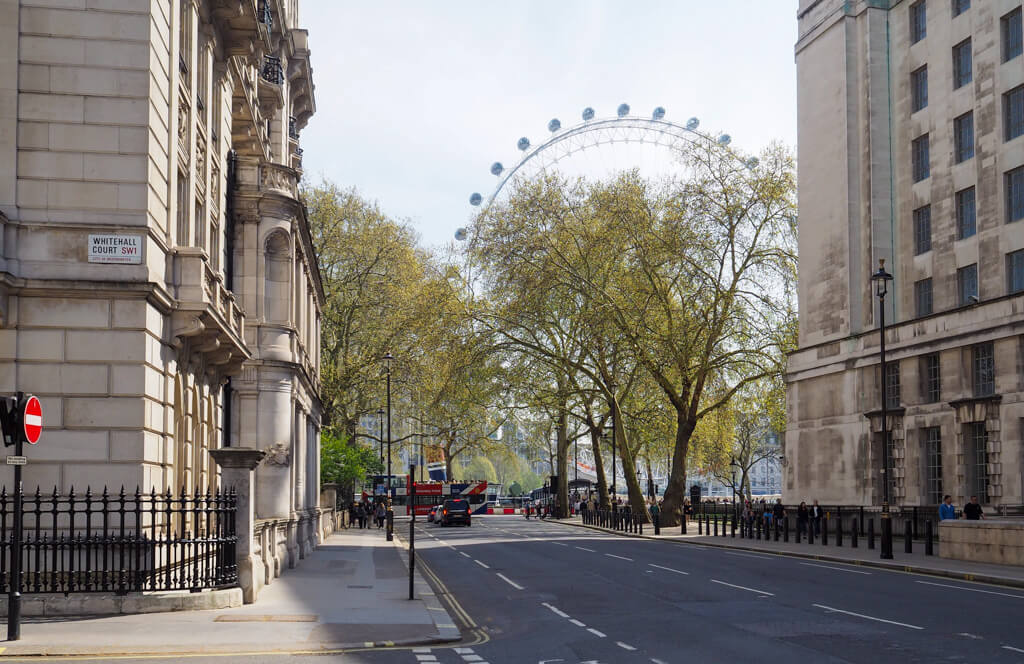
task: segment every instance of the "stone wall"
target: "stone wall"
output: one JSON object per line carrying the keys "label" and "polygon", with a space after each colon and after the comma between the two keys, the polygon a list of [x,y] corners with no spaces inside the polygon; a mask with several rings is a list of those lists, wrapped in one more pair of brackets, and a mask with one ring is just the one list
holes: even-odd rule
{"label": "stone wall", "polygon": [[978,521],[964,520],[944,520],[939,523],[940,557],[977,562],[1017,565],[1024,565],[1024,520],[1003,520],[987,519]]}

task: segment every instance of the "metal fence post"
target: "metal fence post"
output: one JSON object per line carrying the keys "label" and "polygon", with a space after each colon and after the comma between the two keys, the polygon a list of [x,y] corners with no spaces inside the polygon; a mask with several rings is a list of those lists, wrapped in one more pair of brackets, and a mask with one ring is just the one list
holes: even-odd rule
{"label": "metal fence post", "polygon": [[911,521],[907,520],[905,523],[904,541],[905,553],[912,554],[912,531],[913,527]]}
{"label": "metal fence post", "polygon": [[836,528],[836,547],[843,547],[843,522],[841,516],[837,516]]}
{"label": "metal fence post", "polygon": [[850,544],[851,548],[858,548],[858,521],[856,517],[854,517],[851,523]]}
{"label": "metal fence post", "polygon": [[933,527],[931,519],[925,521],[925,555],[929,556],[933,555]]}
{"label": "metal fence post", "polygon": [[828,545],[828,531],[829,515],[827,512],[822,519],[822,526],[821,543],[824,547]]}
{"label": "metal fence post", "polygon": [[873,516],[868,522],[868,549],[872,551],[875,547],[875,538],[874,521]]}

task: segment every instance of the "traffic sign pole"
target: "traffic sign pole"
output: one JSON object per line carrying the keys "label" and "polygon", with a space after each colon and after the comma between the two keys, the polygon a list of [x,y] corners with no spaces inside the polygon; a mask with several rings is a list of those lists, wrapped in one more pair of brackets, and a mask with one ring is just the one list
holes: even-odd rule
{"label": "traffic sign pole", "polygon": [[[22,548],[23,506],[22,465],[14,465],[14,476],[13,527],[11,542],[10,579],[9,588],[7,641],[20,641]],[[18,392],[14,412],[14,431],[12,432],[15,444],[15,456],[23,456],[24,426],[22,419],[24,404],[24,393]]]}

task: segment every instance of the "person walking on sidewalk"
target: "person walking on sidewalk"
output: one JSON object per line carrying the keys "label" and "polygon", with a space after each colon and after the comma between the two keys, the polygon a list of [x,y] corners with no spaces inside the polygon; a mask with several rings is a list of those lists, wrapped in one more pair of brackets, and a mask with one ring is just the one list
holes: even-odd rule
{"label": "person walking on sidewalk", "polygon": [[357,527],[361,529],[365,528],[366,513],[363,505],[364,504],[360,503],[355,506],[355,523]]}
{"label": "person walking on sidewalk", "polygon": [[943,497],[943,502],[940,506],[939,512],[940,522],[949,519],[956,519],[956,510],[952,503],[951,495],[947,494]]}
{"label": "person walking on sidewalk", "polygon": [[978,503],[978,499],[976,495],[971,495],[969,504],[966,504],[963,510],[964,518],[968,520],[984,520],[984,516],[981,505]]}
{"label": "person walking on sidewalk", "polygon": [[821,521],[823,516],[823,512],[816,499],[815,499],[810,509],[810,524],[813,529],[815,536],[820,535],[821,527]]}
{"label": "person walking on sidewalk", "polygon": [[386,515],[386,510],[383,502],[378,503],[375,511],[378,529],[383,528]]}
{"label": "person walking on sidewalk", "polygon": [[809,511],[805,501],[801,501],[798,507],[797,514],[797,530],[798,536],[802,533],[806,535],[809,517]]}
{"label": "person walking on sidewalk", "polygon": [[777,524],[781,524],[783,519],[786,515],[786,511],[782,503],[781,498],[778,498],[773,508],[773,521]]}

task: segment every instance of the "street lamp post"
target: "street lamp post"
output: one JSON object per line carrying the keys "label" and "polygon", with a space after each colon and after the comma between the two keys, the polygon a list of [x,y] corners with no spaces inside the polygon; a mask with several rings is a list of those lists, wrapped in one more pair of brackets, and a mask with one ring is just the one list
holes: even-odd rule
{"label": "street lamp post", "polygon": [[888,287],[888,283],[893,280],[893,276],[884,270],[884,259],[879,259],[879,270],[870,277],[880,304],[879,330],[880,334],[881,414],[881,428],[883,467],[881,472],[883,481],[883,500],[881,516],[881,559],[892,559],[892,525],[889,510],[889,464],[890,466],[887,414],[888,407],[885,344],[885,307],[884,302]]}
{"label": "street lamp post", "polygon": [[612,424],[612,435],[611,439],[612,453],[612,510],[616,509],[617,492],[616,481],[616,403],[615,386],[613,382],[608,382],[608,388],[611,393],[611,400],[610,417]]}
{"label": "street lamp post", "polygon": [[731,467],[732,502],[732,509],[734,516],[736,513],[736,468],[739,466],[736,458],[732,456],[730,465]]}
{"label": "street lamp post", "polygon": [[387,429],[387,478],[386,482],[387,506],[387,520],[386,537],[387,541],[393,541],[393,512],[391,500],[391,441],[391,411],[392,407],[391,398],[391,363],[394,358],[388,351],[382,359],[385,363],[386,377]]}
{"label": "street lamp post", "polygon": [[379,424],[379,445],[381,466],[384,466],[384,418],[385,412],[383,408],[379,408],[377,412]]}

